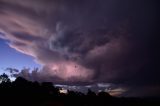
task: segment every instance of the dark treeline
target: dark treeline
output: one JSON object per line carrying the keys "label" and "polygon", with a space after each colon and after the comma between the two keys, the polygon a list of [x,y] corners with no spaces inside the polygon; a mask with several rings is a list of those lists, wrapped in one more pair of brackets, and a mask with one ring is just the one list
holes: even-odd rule
{"label": "dark treeline", "polygon": [[68,93],[64,94],[65,93],[60,93],[59,90],[63,88],[52,86],[54,85],[50,82],[42,82],[44,83],[32,82],[27,80],[21,77],[16,78],[16,80],[12,82],[11,82],[9,78],[6,74],[2,74],[1,76],[0,74],[0,106],[47,106],[115,106],[119,105],[126,106],[160,106],[159,101],[155,99],[149,99],[131,98],[113,97],[108,94],[109,93],[104,92],[100,92],[97,94],[94,92],[90,90],[89,89],[87,94],[84,94],[80,92],[72,91],[70,91],[68,89]]}

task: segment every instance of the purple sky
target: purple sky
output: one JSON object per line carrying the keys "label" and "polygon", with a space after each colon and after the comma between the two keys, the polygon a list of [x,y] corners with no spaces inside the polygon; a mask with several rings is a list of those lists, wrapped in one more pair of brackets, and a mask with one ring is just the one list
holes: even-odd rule
{"label": "purple sky", "polygon": [[[0,55],[1,61],[0,67],[4,68],[5,67],[17,68],[21,71],[13,76],[22,76],[29,80],[46,81],[50,81],[57,84],[64,84],[81,86],[92,85],[96,85],[103,83],[102,85],[109,84],[110,88],[123,91],[123,95],[136,96],[153,96],[158,95],[160,84],[158,61],[159,48],[156,30],[157,12],[155,1],[145,0],[137,1],[133,0],[77,0],[13,0],[0,0],[0,37],[1,39],[0,44],[1,50]],[[35,70],[21,69],[23,66],[32,68],[35,67],[43,67],[39,70]],[[8,44],[5,43],[7,40]]]}

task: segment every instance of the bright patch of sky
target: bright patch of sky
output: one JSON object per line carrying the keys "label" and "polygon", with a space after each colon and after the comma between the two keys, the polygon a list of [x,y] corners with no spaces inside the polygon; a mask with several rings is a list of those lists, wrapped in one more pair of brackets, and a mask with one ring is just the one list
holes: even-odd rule
{"label": "bright patch of sky", "polygon": [[19,52],[17,52],[17,51],[13,49],[8,46],[7,42],[3,41],[5,40],[0,39],[0,74],[4,73],[6,68],[15,68],[20,70],[24,68],[24,67],[32,69],[34,68],[38,68],[36,67],[40,68],[41,66],[35,62],[33,58],[30,56],[28,56]]}

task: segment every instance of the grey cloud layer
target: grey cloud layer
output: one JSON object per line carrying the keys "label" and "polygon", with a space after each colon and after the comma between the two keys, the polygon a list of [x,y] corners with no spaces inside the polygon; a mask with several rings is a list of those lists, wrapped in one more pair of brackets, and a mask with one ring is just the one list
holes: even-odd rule
{"label": "grey cloud layer", "polygon": [[[135,77],[140,80],[145,79],[147,81],[142,81],[142,85],[148,81],[148,77],[151,81],[146,84],[151,84],[156,80],[160,81],[157,77],[158,69],[151,61],[155,61],[155,52],[157,45],[151,40],[156,38],[153,27],[155,27],[155,15],[154,2],[148,1],[141,1],[137,2],[132,0],[131,1],[123,0],[125,1],[111,0],[34,0],[23,0],[23,2],[20,0],[0,0],[0,31],[5,34],[5,36],[1,34],[0,37],[10,41],[10,46],[20,52],[33,56],[38,63],[43,65],[44,67],[39,74],[38,80],[44,79],[60,82],[91,82],[89,83],[100,82],[118,83],[129,85],[131,81],[132,85],[138,81],[134,81]],[[149,71],[154,68],[153,72]],[[19,74],[24,75],[24,72]]]}

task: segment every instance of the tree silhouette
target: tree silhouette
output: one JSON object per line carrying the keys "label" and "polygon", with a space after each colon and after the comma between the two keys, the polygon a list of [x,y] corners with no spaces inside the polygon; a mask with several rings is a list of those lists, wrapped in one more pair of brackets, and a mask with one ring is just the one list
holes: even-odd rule
{"label": "tree silhouette", "polygon": [[88,91],[87,96],[91,96],[92,97],[96,96],[96,93],[94,92],[90,89],[88,89]]}
{"label": "tree silhouette", "polygon": [[1,75],[0,76],[0,82],[1,80],[0,87],[0,106],[4,104],[4,106],[9,106],[13,105],[20,106],[24,105],[27,106],[66,106],[116,106],[120,104],[124,106],[149,106],[153,105],[156,106],[160,106],[160,103],[156,101],[152,101],[152,99],[148,102],[147,100],[143,100],[136,98],[117,98],[113,97],[106,92],[100,92],[97,94],[90,89],[88,89],[88,93],[86,94],[84,94],[80,92],[68,90],[68,93],[66,94],[62,94],[58,91],[63,88],[57,87],[56,87],[50,82],[41,82],[43,83],[29,81],[21,77],[17,77],[16,80],[11,82],[8,76],[9,75],[3,74]]}
{"label": "tree silhouette", "polygon": [[112,97],[109,93],[105,92],[101,91],[103,92],[99,92],[98,95],[100,97],[104,97],[111,98]]}
{"label": "tree silhouette", "polygon": [[10,80],[7,74],[3,73],[4,74],[0,75],[0,82],[2,83],[6,82],[10,82]]}

